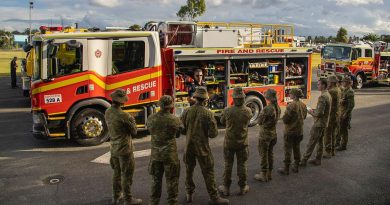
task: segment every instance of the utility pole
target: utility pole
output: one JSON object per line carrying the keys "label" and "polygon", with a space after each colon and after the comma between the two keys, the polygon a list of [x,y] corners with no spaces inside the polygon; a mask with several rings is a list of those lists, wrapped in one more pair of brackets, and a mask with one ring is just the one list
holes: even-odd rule
{"label": "utility pole", "polygon": [[32,21],[31,14],[32,16],[33,3],[34,5],[33,1],[30,1],[29,4],[29,43],[32,43],[32,37],[31,33]]}

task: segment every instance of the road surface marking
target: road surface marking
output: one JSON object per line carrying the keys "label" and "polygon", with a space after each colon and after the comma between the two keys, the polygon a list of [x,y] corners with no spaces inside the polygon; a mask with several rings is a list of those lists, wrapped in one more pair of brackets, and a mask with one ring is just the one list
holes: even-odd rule
{"label": "road surface marking", "polygon": [[[109,164],[110,158],[110,152],[108,152],[104,154],[91,161],[92,162],[94,163]],[[139,158],[149,156],[151,155],[151,149],[147,149],[145,150],[135,151],[134,154],[134,158]]]}

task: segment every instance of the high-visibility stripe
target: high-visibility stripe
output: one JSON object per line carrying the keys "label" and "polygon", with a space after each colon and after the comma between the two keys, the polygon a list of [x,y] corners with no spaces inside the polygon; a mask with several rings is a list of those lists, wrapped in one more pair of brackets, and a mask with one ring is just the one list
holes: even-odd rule
{"label": "high-visibility stripe", "polygon": [[149,79],[161,76],[162,71],[156,71],[158,72],[154,72],[154,73],[141,76],[130,79],[129,79],[119,82],[108,85],[106,85],[106,90],[112,90],[125,86],[138,83]]}
{"label": "high-visibility stripe", "polygon": [[90,80],[97,84],[100,87],[106,90],[113,90],[118,88],[121,87],[134,84],[153,78],[159,77],[162,75],[162,71],[158,71],[150,74],[148,74],[129,79],[123,80],[123,81],[111,84],[107,84],[96,76],[92,74],[88,74],[81,76],[69,79],[59,82],[39,87],[32,90],[32,95],[44,92],[63,87],[81,82],[85,81]]}

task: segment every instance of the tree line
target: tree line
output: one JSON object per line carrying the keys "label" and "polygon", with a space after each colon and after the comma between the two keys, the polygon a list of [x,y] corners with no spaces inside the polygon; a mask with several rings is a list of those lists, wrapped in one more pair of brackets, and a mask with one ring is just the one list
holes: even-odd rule
{"label": "tree line", "polygon": [[344,28],[342,27],[337,31],[336,36],[310,36],[310,35],[306,37],[306,41],[309,42],[317,44],[334,43],[350,43],[362,40],[373,42],[378,41],[383,41],[387,43],[390,43],[390,35],[380,35],[373,33],[369,33],[362,36],[364,37],[352,36],[348,36],[348,31]]}

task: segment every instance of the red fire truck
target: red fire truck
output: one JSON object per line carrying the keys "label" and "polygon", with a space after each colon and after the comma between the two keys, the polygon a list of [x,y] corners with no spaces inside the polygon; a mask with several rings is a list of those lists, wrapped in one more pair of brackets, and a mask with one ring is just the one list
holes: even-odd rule
{"label": "red fire truck", "polygon": [[[59,33],[39,35],[34,37],[35,65],[32,77],[31,96],[33,115],[33,135],[38,138],[49,139],[63,138],[72,139],[83,145],[96,145],[104,142],[109,138],[104,117],[105,109],[111,105],[110,93],[119,88],[126,89],[129,99],[122,109],[135,117],[138,129],[146,129],[145,122],[149,116],[159,110],[157,102],[164,93],[173,96],[175,100],[175,112],[178,116],[188,106],[188,84],[192,82],[194,69],[202,69],[210,99],[207,106],[218,116],[224,108],[232,104],[232,89],[237,86],[242,86],[246,93],[246,105],[252,109],[253,115],[251,126],[255,125],[260,112],[266,102],[263,94],[268,88],[276,89],[280,105],[289,102],[289,90],[293,88],[301,88],[306,98],[310,98],[311,86],[311,50],[293,47],[289,35],[288,28],[281,25],[275,26],[273,31],[268,28],[263,31],[260,24],[224,24],[224,27],[210,23],[176,22],[162,22],[154,26],[154,31],[143,31],[135,32],[127,31],[105,32]],[[257,34],[252,38],[248,38],[248,33],[252,35]]]}
{"label": "red fire truck", "polygon": [[384,83],[389,84],[390,80],[388,61],[389,63],[389,54],[387,51],[387,44],[383,42],[378,42],[371,44],[361,42],[354,44],[328,44],[322,49],[321,58],[321,63],[318,75],[324,77],[338,73],[343,73],[343,68],[347,67],[351,73],[356,77],[356,82],[354,82],[355,87],[359,89],[363,87],[365,84],[372,83]]}

